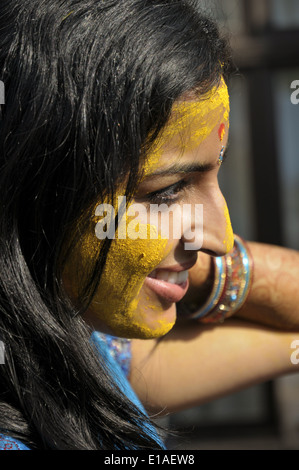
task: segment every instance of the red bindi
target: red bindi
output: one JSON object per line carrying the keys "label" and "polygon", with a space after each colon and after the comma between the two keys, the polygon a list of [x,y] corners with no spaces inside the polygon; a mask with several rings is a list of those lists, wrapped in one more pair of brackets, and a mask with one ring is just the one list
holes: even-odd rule
{"label": "red bindi", "polygon": [[222,123],[219,128],[218,133],[220,141],[222,142],[223,139],[225,134],[225,125],[226,124]]}

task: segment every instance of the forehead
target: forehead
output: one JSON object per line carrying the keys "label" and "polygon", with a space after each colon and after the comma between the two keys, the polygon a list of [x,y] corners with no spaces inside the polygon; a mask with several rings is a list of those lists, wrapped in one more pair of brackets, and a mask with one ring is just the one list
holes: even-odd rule
{"label": "forehead", "polygon": [[167,124],[154,144],[150,153],[147,157],[145,162],[144,171],[145,176],[149,174],[161,161],[161,157],[169,154],[173,152],[182,156],[183,154],[194,150],[200,145],[213,133],[217,132],[220,140],[223,139],[225,132],[229,125],[229,113],[230,107],[228,89],[222,78],[220,85],[212,89],[206,94],[197,99],[192,99],[180,100],[175,103],[172,110],[171,116]]}

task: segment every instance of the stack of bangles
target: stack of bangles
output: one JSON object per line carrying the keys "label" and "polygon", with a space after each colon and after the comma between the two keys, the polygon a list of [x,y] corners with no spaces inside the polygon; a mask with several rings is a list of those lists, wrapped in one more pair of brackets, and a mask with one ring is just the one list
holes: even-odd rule
{"label": "stack of bangles", "polygon": [[207,301],[200,309],[188,306],[188,315],[184,307],[184,316],[205,323],[221,323],[227,318],[231,316],[243,306],[249,294],[253,278],[253,259],[249,247],[241,237],[234,235],[234,245],[233,250],[224,256],[213,258],[214,266],[214,283],[211,292]]}

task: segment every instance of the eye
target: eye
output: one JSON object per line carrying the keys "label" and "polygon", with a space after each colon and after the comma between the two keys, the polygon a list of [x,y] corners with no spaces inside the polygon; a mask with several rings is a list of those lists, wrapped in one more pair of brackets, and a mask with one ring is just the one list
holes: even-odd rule
{"label": "eye", "polygon": [[171,185],[156,191],[149,193],[143,197],[144,200],[150,203],[160,204],[164,203],[165,204],[176,202],[179,198],[180,193],[190,184],[190,181],[183,179]]}

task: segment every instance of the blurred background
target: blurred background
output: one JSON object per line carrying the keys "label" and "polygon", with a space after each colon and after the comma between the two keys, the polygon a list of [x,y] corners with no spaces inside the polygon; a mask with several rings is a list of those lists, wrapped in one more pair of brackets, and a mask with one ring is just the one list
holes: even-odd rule
{"label": "blurred background", "polygon": [[[299,0],[198,0],[199,7],[205,9],[218,21],[223,32],[229,35],[235,62],[240,72],[230,82],[231,117],[229,156],[220,173],[220,184],[229,206],[234,231],[247,239],[299,249],[299,106],[291,103],[292,82],[299,79]],[[175,414],[169,418],[167,424],[183,431],[181,437],[170,439],[167,445],[168,449],[274,449],[299,449],[299,373],[254,387],[188,411]]]}

